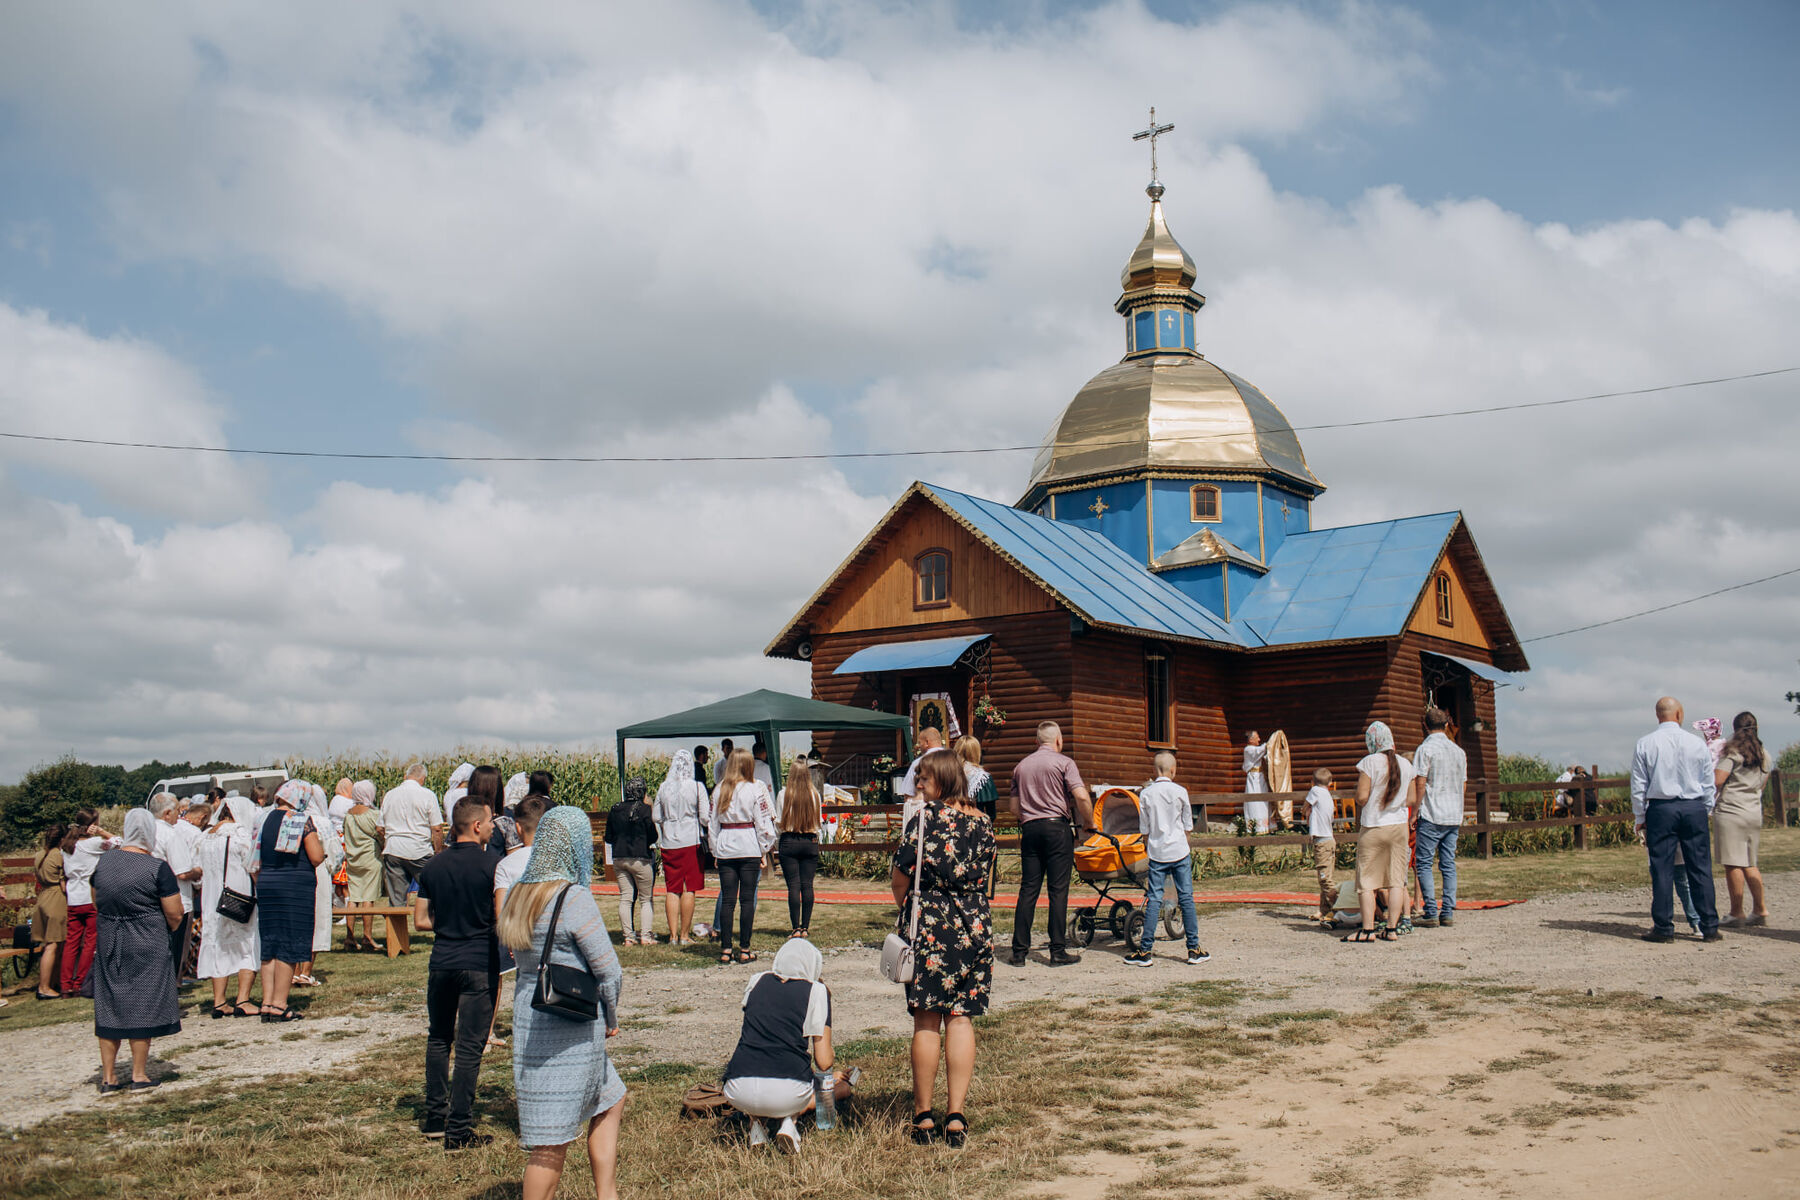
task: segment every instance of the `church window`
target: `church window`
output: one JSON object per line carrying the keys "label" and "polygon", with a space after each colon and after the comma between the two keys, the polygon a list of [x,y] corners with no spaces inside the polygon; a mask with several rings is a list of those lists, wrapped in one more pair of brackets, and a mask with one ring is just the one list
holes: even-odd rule
{"label": "church window", "polygon": [[1454,621],[1453,603],[1451,582],[1448,573],[1440,572],[1435,577],[1434,589],[1437,621],[1444,625],[1452,625]]}
{"label": "church window", "polygon": [[1190,493],[1191,509],[1191,521],[1196,522],[1220,522],[1220,507],[1221,493],[1218,487],[1205,484],[1192,486]]}
{"label": "church window", "polygon": [[915,561],[916,579],[916,608],[940,607],[948,604],[950,599],[950,555],[946,550],[934,549],[923,552]]}
{"label": "church window", "polygon": [[1166,650],[1152,647],[1145,655],[1146,739],[1150,746],[1167,747],[1174,745],[1175,719],[1170,657]]}

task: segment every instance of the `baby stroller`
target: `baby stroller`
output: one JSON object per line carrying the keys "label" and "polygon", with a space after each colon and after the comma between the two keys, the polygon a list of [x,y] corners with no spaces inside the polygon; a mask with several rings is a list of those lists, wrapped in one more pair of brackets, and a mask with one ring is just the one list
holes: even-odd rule
{"label": "baby stroller", "polygon": [[[1130,900],[1113,895],[1122,889],[1146,893],[1149,864],[1141,824],[1138,793],[1126,787],[1102,787],[1094,797],[1093,823],[1097,831],[1074,851],[1075,867],[1079,878],[1098,893],[1094,906],[1077,909],[1073,918],[1073,940],[1083,949],[1091,944],[1100,925],[1102,905],[1109,905],[1105,922],[1113,936],[1135,946],[1142,935],[1145,916]],[[1182,930],[1179,906],[1165,901],[1161,912],[1165,937],[1173,938]]]}

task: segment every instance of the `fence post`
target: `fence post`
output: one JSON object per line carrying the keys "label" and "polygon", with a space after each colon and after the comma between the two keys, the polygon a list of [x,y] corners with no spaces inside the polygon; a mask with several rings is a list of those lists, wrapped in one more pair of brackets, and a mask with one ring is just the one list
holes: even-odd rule
{"label": "fence post", "polygon": [[1476,818],[1479,831],[1477,835],[1479,856],[1484,860],[1492,858],[1493,842],[1491,830],[1489,826],[1490,816],[1489,794],[1486,788],[1486,779],[1479,781],[1481,785],[1476,792]]}
{"label": "fence post", "polygon": [[[1581,788],[1577,795],[1571,797],[1569,806],[1576,823],[1574,829],[1574,849],[1583,850],[1588,849],[1588,827],[1587,823],[1588,803],[1591,796],[1597,797],[1597,791],[1591,788]],[[1600,777],[1598,765],[1592,765],[1590,778],[1596,780]]]}

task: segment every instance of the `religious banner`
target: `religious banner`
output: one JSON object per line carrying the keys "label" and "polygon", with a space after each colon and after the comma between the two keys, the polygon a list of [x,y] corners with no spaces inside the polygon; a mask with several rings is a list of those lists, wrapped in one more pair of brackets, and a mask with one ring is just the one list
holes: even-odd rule
{"label": "religious banner", "polygon": [[915,694],[910,701],[915,741],[925,728],[935,728],[945,735],[947,745],[961,736],[961,731],[952,701],[947,692]]}

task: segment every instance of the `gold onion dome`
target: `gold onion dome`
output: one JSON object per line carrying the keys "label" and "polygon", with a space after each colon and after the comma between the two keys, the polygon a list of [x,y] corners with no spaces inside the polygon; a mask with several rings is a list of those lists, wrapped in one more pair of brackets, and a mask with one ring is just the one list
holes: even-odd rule
{"label": "gold onion dome", "polygon": [[1121,272],[1124,290],[1115,307],[1126,318],[1127,352],[1122,361],[1096,375],[1076,395],[1050,429],[1035,458],[1030,484],[1020,506],[1036,507],[1050,488],[1081,482],[1146,474],[1269,477],[1313,495],[1325,489],[1308,467],[1299,439],[1281,411],[1255,386],[1206,360],[1196,349],[1193,320],[1205,299],[1191,290],[1197,276],[1193,260],[1170,233],[1161,208],[1162,185],[1150,185],[1151,213],[1143,236]]}

